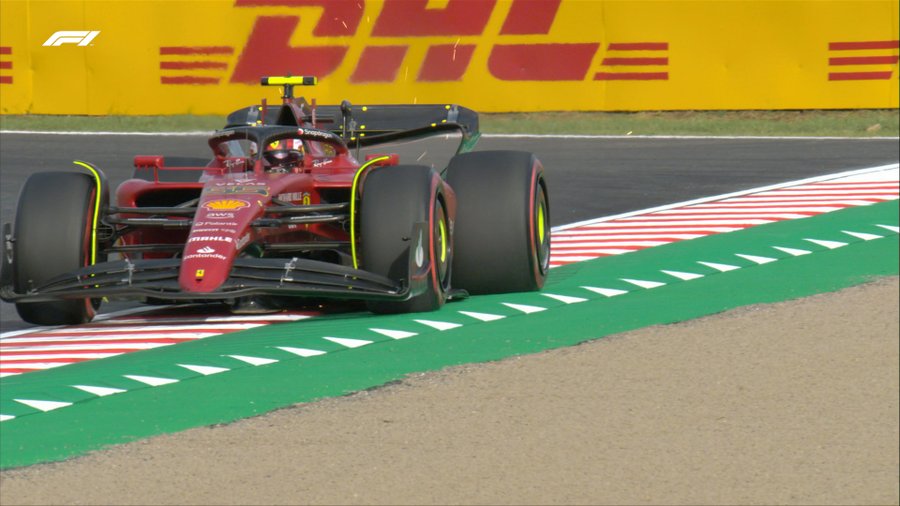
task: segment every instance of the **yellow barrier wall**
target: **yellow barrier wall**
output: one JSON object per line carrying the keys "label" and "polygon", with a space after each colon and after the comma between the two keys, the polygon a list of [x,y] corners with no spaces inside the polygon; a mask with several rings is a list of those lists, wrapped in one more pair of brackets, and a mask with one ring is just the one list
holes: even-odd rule
{"label": "yellow barrier wall", "polygon": [[[62,1],[1,0],[0,5],[0,110],[4,113],[75,114],[221,114],[258,101],[263,96],[277,101],[277,92],[258,86],[260,75],[319,75],[319,87],[297,93],[316,97],[320,103],[336,103],[345,98],[355,103],[458,103],[482,111],[898,108],[898,1],[764,1],[442,0],[249,0],[175,2],[74,0]],[[61,31],[75,31],[54,42],[48,38]]]}

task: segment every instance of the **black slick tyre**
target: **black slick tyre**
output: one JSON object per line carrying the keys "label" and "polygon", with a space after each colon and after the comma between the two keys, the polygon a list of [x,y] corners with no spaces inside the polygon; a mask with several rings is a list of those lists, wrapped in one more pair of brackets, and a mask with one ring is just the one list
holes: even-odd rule
{"label": "black slick tyre", "polygon": [[550,219],[547,187],[541,163],[532,153],[515,151],[477,151],[454,156],[448,167],[444,177],[456,195],[457,209],[454,233],[453,287],[463,289],[473,294],[482,294],[533,291],[542,288],[549,269],[550,249]]}
{"label": "black slick tyre", "polygon": [[[85,174],[70,172],[44,172],[30,175],[20,194],[15,222],[15,240],[13,248],[13,282],[16,293],[24,293],[59,275],[90,265],[92,231],[97,189],[91,177]],[[24,321],[41,325],[55,325],[78,324],[90,321],[96,312],[93,300],[85,298],[45,302],[16,302],[17,312]]]}
{"label": "black slick tyre", "polygon": [[[410,255],[417,255],[416,264],[430,264],[427,276],[427,288],[424,292],[405,301],[367,301],[369,311],[380,314],[434,311],[441,307],[446,300],[449,288],[452,251],[448,214],[442,191],[442,182],[439,175],[430,167],[401,165],[375,168],[367,174],[361,191],[359,216],[359,249],[362,269],[399,281],[409,278]],[[425,224],[420,237],[410,237],[416,223]]]}

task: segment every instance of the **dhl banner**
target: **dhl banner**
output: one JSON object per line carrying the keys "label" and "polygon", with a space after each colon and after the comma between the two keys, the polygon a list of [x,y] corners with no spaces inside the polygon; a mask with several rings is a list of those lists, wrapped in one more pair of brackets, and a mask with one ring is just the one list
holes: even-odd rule
{"label": "dhl banner", "polygon": [[0,5],[0,112],[8,114],[222,114],[258,101],[262,96],[277,102],[277,92],[258,86],[261,75],[310,75],[319,77],[318,87],[296,91],[330,105],[346,98],[354,103],[458,103],[482,112],[588,110],[833,109],[898,107],[898,0],[851,0],[696,1],[585,0],[215,0],[193,1],[134,0],[1,0]]}

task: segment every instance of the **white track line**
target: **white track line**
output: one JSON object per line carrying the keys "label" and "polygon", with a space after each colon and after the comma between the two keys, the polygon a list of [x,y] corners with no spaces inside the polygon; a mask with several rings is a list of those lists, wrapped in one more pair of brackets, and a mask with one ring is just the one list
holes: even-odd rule
{"label": "white track line", "polygon": [[665,139],[688,140],[868,140],[898,140],[900,137],[852,137],[830,136],[755,136],[751,135],[745,136],[715,136],[693,135],[602,135],[580,134],[482,134],[483,138],[542,139]]}
{"label": "white track line", "polygon": [[551,228],[552,233],[573,228],[629,217],[649,214],[655,212],[704,203],[763,192],[787,187],[819,182],[890,170],[900,168],[900,162],[884,165],[848,171],[798,180],[714,196],[696,199],[625,213],[573,223]]}

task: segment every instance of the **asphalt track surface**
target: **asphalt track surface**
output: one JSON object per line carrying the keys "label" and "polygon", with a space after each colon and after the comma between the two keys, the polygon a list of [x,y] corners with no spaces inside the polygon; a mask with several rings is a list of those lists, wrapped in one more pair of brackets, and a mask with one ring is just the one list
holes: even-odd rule
{"label": "asphalt track surface", "polygon": [[[497,136],[481,138],[477,150],[504,149],[533,151],[544,164],[549,185],[552,214],[551,223],[555,226],[814,176],[893,163],[900,159],[900,147],[895,139],[757,139],[709,138],[550,138]],[[29,174],[40,171],[73,170],[72,160],[83,160],[95,164],[105,172],[113,188],[131,176],[134,155],[209,156],[204,136],[125,135],[101,136],[1,133],[0,138],[0,222],[13,222],[18,193]],[[2,303],[0,307],[0,330],[7,331],[30,327],[19,319],[12,304]],[[106,311],[128,307],[115,302],[100,309]]]}

